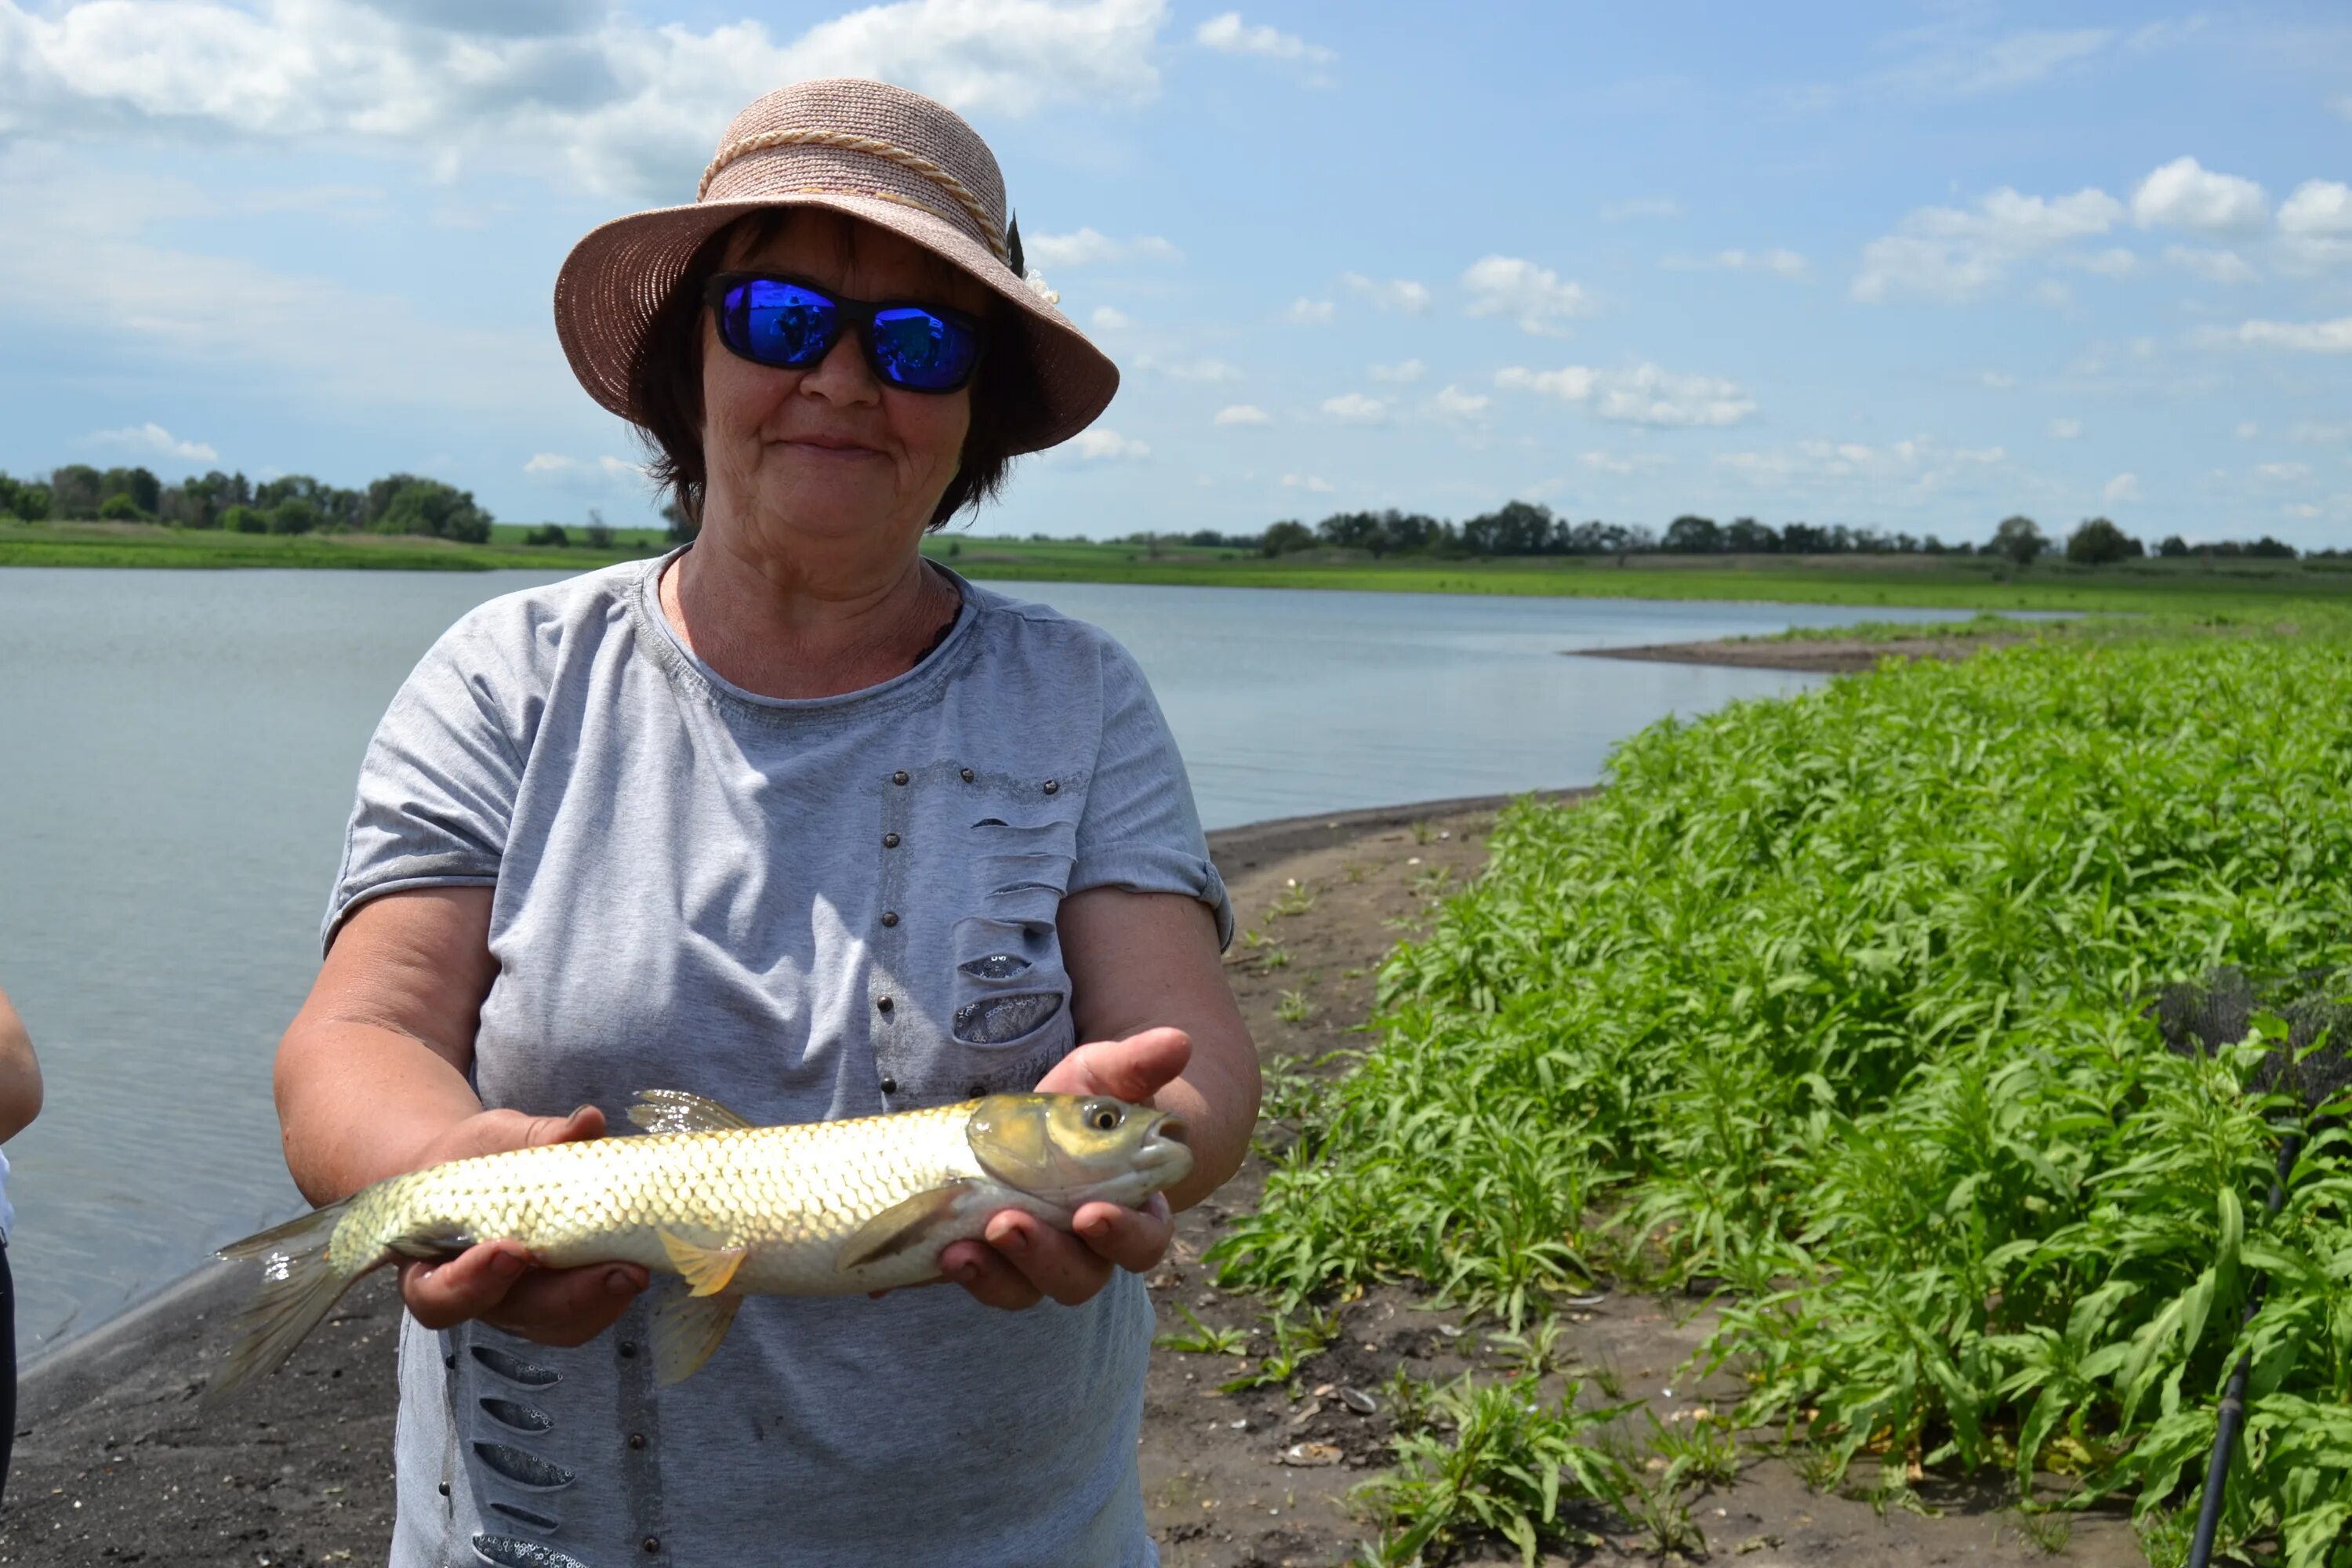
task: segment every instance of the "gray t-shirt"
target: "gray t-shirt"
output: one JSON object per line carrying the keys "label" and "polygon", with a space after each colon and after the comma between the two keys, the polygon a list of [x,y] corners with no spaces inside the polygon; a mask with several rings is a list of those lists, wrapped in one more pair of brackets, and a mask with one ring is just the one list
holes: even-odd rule
{"label": "gray t-shirt", "polygon": [[[966,607],[949,638],[906,676],[835,699],[774,700],[733,687],[684,648],[657,606],[658,563],[633,563],[491,601],[467,616],[431,648],[394,700],[369,748],[325,935],[361,900],[394,889],[468,883],[495,889],[488,941],[499,971],[481,1010],[472,1075],[484,1105],[554,1115],[593,1101],[616,1127],[639,1089],[670,1087],[713,1097],[761,1123],[844,1118],[1029,1088],[1075,1044],[1056,909],[1065,893],[1103,885],[1199,897],[1230,938],[1230,911],[1167,726],[1132,658],[1098,629],[959,581]],[[1135,1458],[1152,1318],[1140,1281],[1125,1272],[1087,1305],[1001,1313],[949,1287],[846,1299],[749,1298],[719,1352],[675,1388],[654,1382],[643,1298],[616,1329],[580,1350],[547,1349],[476,1324],[436,1334],[403,1320],[394,1567],[608,1568],[653,1563],[1150,1564],[1157,1557],[1145,1531]]]}

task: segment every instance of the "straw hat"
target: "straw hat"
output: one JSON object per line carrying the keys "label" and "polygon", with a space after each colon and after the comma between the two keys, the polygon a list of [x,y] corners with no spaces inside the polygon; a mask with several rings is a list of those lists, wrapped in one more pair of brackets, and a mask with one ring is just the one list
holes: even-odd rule
{"label": "straw hat", "polygon": [[1016,246],[997,162],[973,128],[951,110],[918,93],[877,81],[835,78],[793,84],[756,100],[729,124],[692,204],[640,212],[601,225],[575,245],[558,275],[554,302],[558,334],[578,380],[600,405],[634,421],[629,372],[653,315],[680,281],[696,247],[735,218],[761,208],[803,205],[830,209],[897,234],[967,271],[1014,307],[1044,390],[1043,405],[1014,421],[1013,452],[1035,451],[1066,440],[1099,416],[1118,387],[1118,369],[1016,268]]}

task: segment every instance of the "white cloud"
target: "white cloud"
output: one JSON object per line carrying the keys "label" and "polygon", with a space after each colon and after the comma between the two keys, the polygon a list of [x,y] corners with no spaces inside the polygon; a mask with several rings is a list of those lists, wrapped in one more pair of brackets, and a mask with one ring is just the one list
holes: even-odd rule
{"label": "white cloud", "polygon": [[2141,498],[2138,482],[2134,473],[2125,472],[2116,475],[2107,482],[2103,490],[2104,500],[2110,504],[2138,501]]}
{"label": "white cloud", "polygon": [[1959,12],[1954,21],[1927,24],[1888,41],[1911,49],[1910,58],[1874,78],[1869,84],[1882,91],[1905,96],[1977,97],[2037,84],[2098,56],[2117,39],[2111,29],[2028,29],[1989,39],[1979,35],[1966,12]]}
{"label": "white cloud", "polygon": [[2308,478],[2312,472],[2307,465],[2297,462],[2259,464],[2254,469],[2257,479],[2273,482],[2295,482]]}
{"label": "white cloud", "polygon": [[1336,58],[1334,51],[1265,25],[1253,26],[1244,24],[1237,12],[1224,12],[1201,24],[1194,34],[1196,43],[1222,52],[1278,59],[1327,63]]}
{"label": "white cloud", "polygon": [[2019,384],[2017,377],[2010,374],[1990,369],[1979,373],[1979,381],[1987,388],[1997,391],[2014,390]]}
{"label": "white cloud", "polygon": [[2240,439],[2252,439],[2260,435],[2260,426],[2252,421],[2242,421],[2234,428],[2234,433]]}
{"label": "white cloud", "polygon": [[1287,489],[1299,489],[1317,493],[1331,493],[1335,487],[1318,476],[1285,473],[1280,479],[1281,487]]}
{"label": "white cloud", "polygon": [[1662,454],[1651,453],[1621,454],[1595,449],[1580,453],[1579,460],[1587,468],[1622,477],[1663,467],[1666,459]]}
{"label": "white cloud", "polygon": [[1400,384],[1410,384],[1418,380],[1425,372],[1426,366],[1416,358],[1410,358],[1393,364],[1383,365],[1376,364],[1369,367],[1369,374],[1376,381]]}
{"label": "white cloud", "polygon": [[1426,312],[1431,302],[1431,293],[1426,286],[1415,280],[1400,279],[1382,281],[1352,272],[1342,273],[1341,282],[1350,289],[1369,300],[1379,309],[1417,315]]}
{"label": "white cloud", "polygon": [[1285,310],[1285,319],[1293,324],[1307,325],[1327,325],[1334,319],[1335,308],[1332,302],[1299,297]]}
{"label": "white cloud", "polygon": [[1139,367],[1181,381],[1213,384],[1244,379],[1245,374],[1239,367],[1218,358],[1205,356],[1190,360],[1168,361],[1145,356],[1137,362]]}
{"label": "white cloud", "polygon": [[2136,189],[2132,200],[2133,219],[2140,227],[2179,226],[2211,233],[2243,232],[2261,228],[2268,217],[2267,197],[2261,185],[2251,180],[2205,170],[2194,157],[2183,156],[2153,171]]}
{"label": "white cloud", "polygon": [[178,438],[158,424],[149,422],[142,425],[94,432],[84,438],[87,446],[139,456],[174,459],[194,463],[213,463],[218,460],[218,451],[209,444]]}
{"label": "white cloud", "polygon": [[1609,420],[1666,427],[1729,426],[1742,422],[1756,411],[1752,398],[1738,384],[1720,378],[1669,373],[1654,364],[1644,363],[1624,370],[1602,371],[1580,365],[1540,373],[1522,367],[1507,367],[1496,374],[1496,384],[1506,389],[1531,391],[1571,402],[1590,403],[1596,416]]}
{"label": "white cloud", "polygon": [[2073,418],[2053,418],[2049,424],[2049,434],[2053,439],[2071,440],[2079,437],[2083,429],[2082,421]]}
{"label": "white cloud", "polygon": [[[509,412],[519,406],[575,406],[578,392],[545,328],[451,326],[403,298],[359,290],[336,281],[278,271],[239,258],[173,248],[146,241],[143,226],[220,213],[210,195],[193,182],[143,175],[83,163],[54,149],[6,144],[0,137],[0,207],[14,226],[42,236],[39,245],[0,245],[0,320],[37,315],[45,326],[82,331],[142,356],[200,366],[208,379],[232,377],[240,366],[260,367],[273,391],[291,398],[378,405],[400,403]],[[171,279],[169,300],[158,300],[151,279]]]}
{"label": "white cloud", "polygon": [[1601,216],[1604,221],[1615,222],[1632,219],[1663,219],[1679,216],[1682,209],[1675,199],[1664,195],[1634,198],[1606,204],[1601,209]]}
{"label": "white cloud", "polygon": [[1183,254],[1171,241],[1158,236],[1143,236],[1125,240],[1115,239],[1089,227],[1083,227],[1070,234],[1023,236],[1024,259],[1033,266],[1058,270],[1126,260],[1181,261]]}
{"label": "white cloud", "polygon": [[1506,389],[1531,391],[1568,401],[1581,402],[1591,397],[1600,374],[1586,366],[1568,366],[1557,371],[1538,372],[1514,366],[1497,372],[1496,384]]}
{"label": "white cloud", "polygon": [[1087,460],[1138,459],[1150,456],[1150,447],[1142,441],[1128,437],[1106,427],[1095,426],[1080,432],[1069,442],[1078,457]]}
{"label": "white cloud", "polygon": [[1734,248],[1718,251],[1710,257],[1694,262],[1675,258],[1668,264],[1682,267],[1764,272],[1788,279],[1802,279],[1809,273],[1809,266],[1803,256],[1792,250],[1778,247],[1762,250]]}
{"label": "white cloud", "polygon": [[2257,275],[2252,265],[2230,250],[2200,249],[2175,245],[2168,247],[2163,254],[2166,261],[2206,281],[2223,284],[2238,284],[2253,280]]}
{"label": "white cloud", "polygon": [[1663,426],[1726,426],[1740,423],[1755,411],[1755,403],[1733,382],[1706,376],[1674,374],[1646,363],[1612,376],[1594,409],[1601,418]]}
{"label": "white cloud", "polygon": [[523,465],[523,470],[527,475],[542,476],[564,473],[579,468],[577,459],[564,455],[542,452],[535,454]]}
{"label": "white cloud", "polygon": [[1378,423],[1386,419],[1389,405],[1383,401],[1353,391],[1323,400],[1321,407],[1324,412],[1344,422],[1362,424]]}
{"label": "white cloud", "polygon": [[1559,336],[1558,320],[1588,312],[1593,307],[1586,291],[1575,282],[1563,282],[1555,272],[1526,259],[1491,254],[1475,263],[1463,275],[1462,283],[1473,297],[1467,311],[1473,316],[1508,315],[1527,332]]}
{"label": "white cloud", "polygon": [[1448,384],[1436,394],[1433,402],[1434,408],[1440,416],[1451,419],[1474,419],[1484,414],[1492,401],[1487,395],[1470,393],[1454,384]]}
{"label": "white cloud", "polygon": [[2002,278],[2019,259],[2067,242],[2107,232],[2125,216],[2124,205],[2104,192],[2088,187],[2062,198],[2030,197],[2005,186],[1982,198],[1973,209],[1927,206],[1905,216],[1896,234],[1872,241],[1864,247],[1862,270],[1852,287],[1854,299],[1877,303],[1898,291],[1948,302],[1969,300]]}
{"label": "white cloud", "polygon": [[2299,421],[2287,431],[2287,439],[2304,444],[2334,445],[2352,443],[2352,422]]}
{"label": "white cloud", "polygon": [[1131,319],[1113,307],[1103,305],[1096,308],[1091,313],[1089,320],[1091,326],[1097,331],[1113,331],[1124,329],[1131,325]]}
{"label": "white cloud", "polygon": [[2245,321],[2234,332],[2224,335],[2249,345],[2272,346],[2304,352],[2326,353],[2352,353],[2352,315],[2325,321],[2288,322],[2256,320]]}
{"label": "white cloud", "polygon": [[2007,464],[2003,447],[1953,448],[1924,436],[1879,444],[1811,439],[1776,449],[1717,454],[1711,461],[1755,488],[1798,496],[1840,495],[1864,498],[1871,506],[1916,506],[1937,500]]}
{"label": "white cloud", "polygon": [[442,177],[474,161],[560,175],[599,194],[684,198],[732,113],[778,83],[835,75],[885,77],[966,110],[1019,117],[1059,102],[1129,103],[1158,94],[1154,53],[1167,20],[1167,0],[899,0],[851,11],[780,43],[761,22],[648,25],[620,6],[599,4],[398,6],[352,0],[121,0],[37,12],[0,0],[0,49],[9,84],[0,95],[0,133],[42,138],[142,126],[184,140],[189,129],[312,146],[329,139],[358,140],[411,153]]}
{"label": "white cloud", "polygon": [[2277,221],[2281,248],[2288,264],[2296,270],[2307,271],[2352,261],[2352,187],[2339,182],[2311,180],[2299,186],[2279,210]]}
{"label": "white cloud", "polygon": [[2066,309],[2074,303],[2074,295],[2068,286],[2054,279],[2045,279],[2036,281],[2028,297],[2035,303],[2053,309]]}
{"label": "white cloud", "polygon": [[1265,426],[1273,423],[1270,417],[1262,408],[1246,404],[1229,405],[1219,410],[1213,419],[1213,424],[1219,426]]}
{"label": "white cloud", "polygon": [[2074,269],[2109,278],[2129,277],[2138,267],[2138,258],[2130,250],[2120,247],[2111,247],[2103,250],[2065,254],[2058,258],[2061,263]]}

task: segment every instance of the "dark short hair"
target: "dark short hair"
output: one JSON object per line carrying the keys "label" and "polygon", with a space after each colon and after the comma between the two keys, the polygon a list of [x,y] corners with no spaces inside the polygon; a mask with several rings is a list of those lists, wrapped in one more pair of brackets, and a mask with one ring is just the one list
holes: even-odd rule
{"label": "dark short hair", "polygon": [[[698,530],[709,475],[702,446],[702,375],[699,327],[705,285],[721,268],[733,242],[747,234],[754,245],[767,245],[789,225],[793,209],[779,207],[752,212],[717,231],[696,248],[679,281],[653,314],[630,369],[629,391],[637,423],[655,452],[646,470],[657,488],[673,497],[688,529]],[[971,419],[959,466],[926,525],[935,531],[967,507],[976,509],[1000,493],[1009,476],[1020,414],[1042,405],[1043,388],[1017,310],[991,292],[987,348],[969,390]]]}

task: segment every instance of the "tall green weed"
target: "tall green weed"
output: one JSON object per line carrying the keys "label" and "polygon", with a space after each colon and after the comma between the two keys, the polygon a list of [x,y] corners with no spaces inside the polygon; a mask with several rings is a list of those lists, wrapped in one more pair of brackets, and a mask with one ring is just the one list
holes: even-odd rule
{"label": "tall green weed", "polygon": [[[1574,809],[1522,804],[1497,825],[1490,869],[1382,969],[1383,1041],[1304,1111],[1302,1137],[1218,1255],[1225,1280],[1294,1300],[1388,1275],[1412,1275],[1518,1324],[1599,1271],[1723,1289],[1727,1305],[1712,1350],[1754,1379],[1748,1419],[1799,1426],[1843,1465],[1864,1452],[1948,1467],[2073,1472],[2089,1495],[2126,1490],[2148,1509],[2194,1497],[2219,1389],[2241,1347],[2256,1358],[2246,1444],[2229,1504],[2236,1538],[2276,1540],[2294,1565],[2352,1565],[2352,1165],[2342,1132],[2324,1132],[2305,1150],[2276,1219],[2263,1217],[2282,1124],[2303,1109],[2249,1090],[2262,1042],[2209,1060],[2168,1052],[2148,1009],[2158,989],[2231,964],[2258,975],[2352,973],[2352,630],[2315,616],[2294,639],[2175,635],[2023,645],[1953,665],[1916,664],[1647,731],[1618,751],[1608,791]],[[2252,1322],[2238,1332],[2256,1269],[2271,1281]]]}

